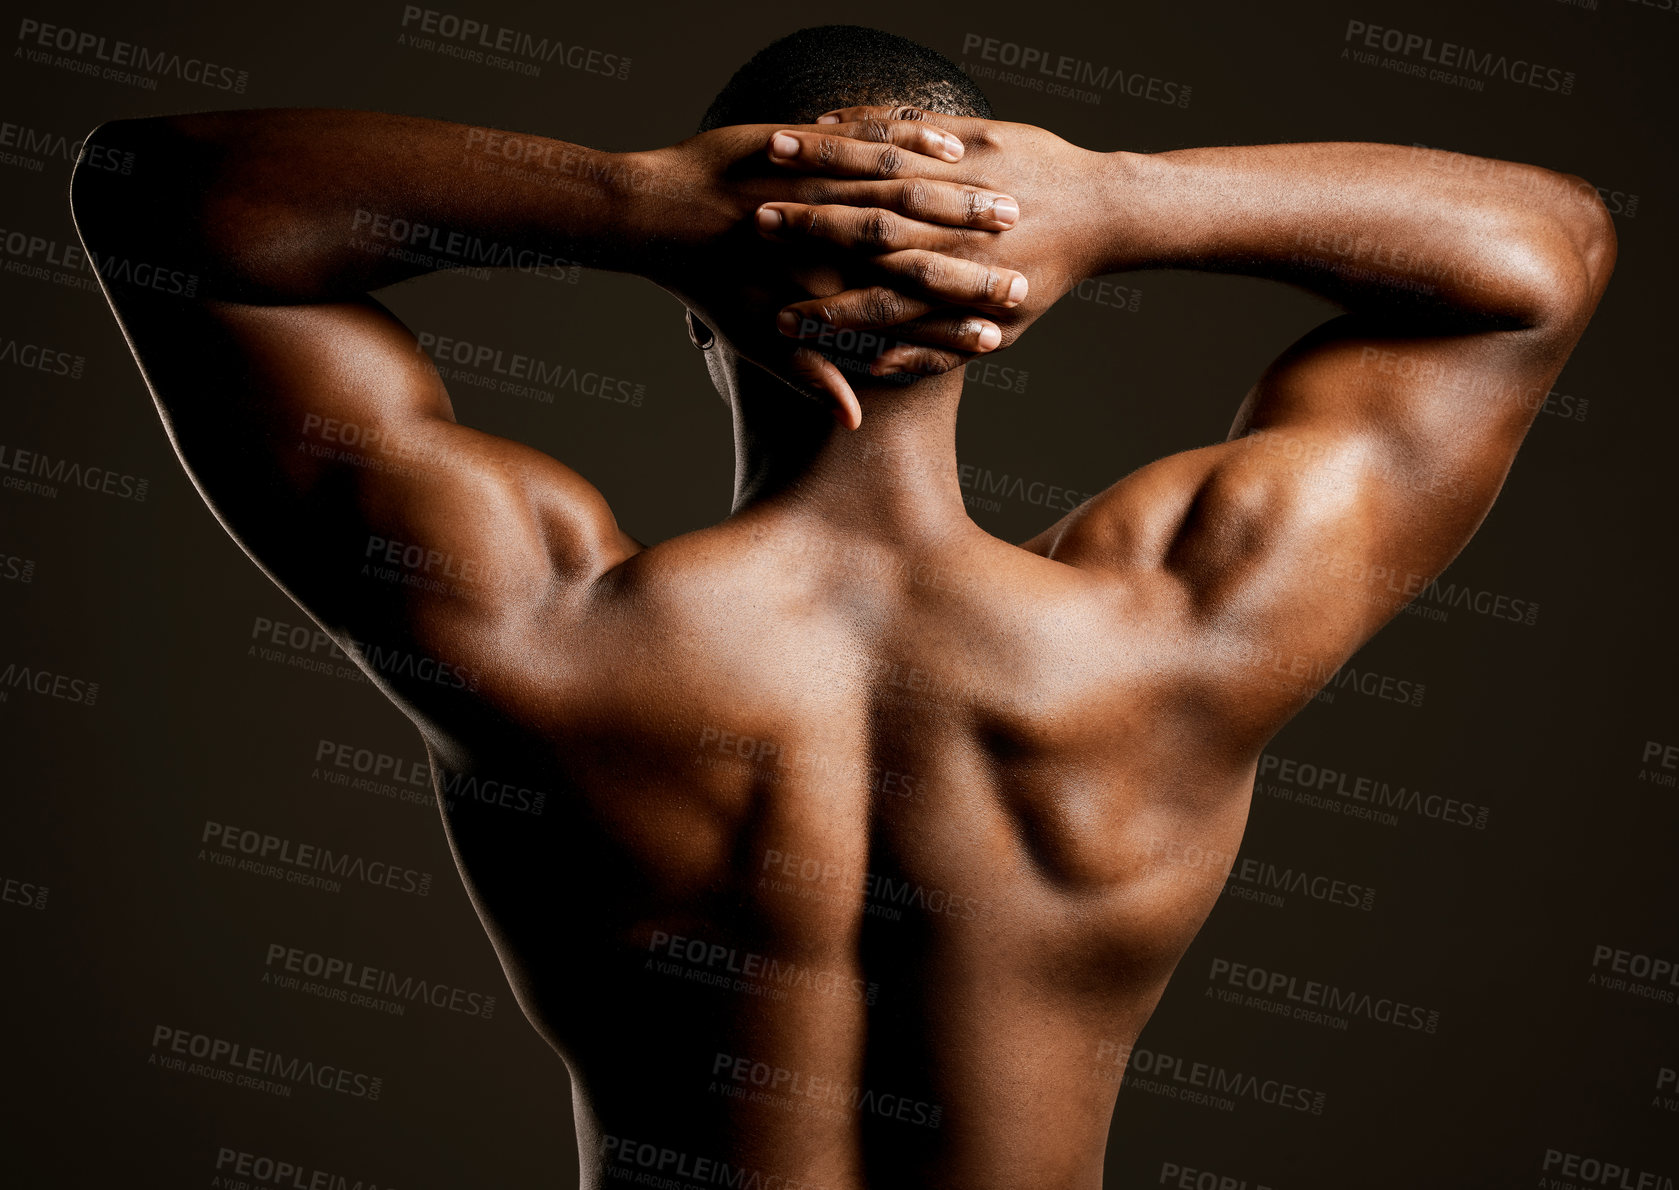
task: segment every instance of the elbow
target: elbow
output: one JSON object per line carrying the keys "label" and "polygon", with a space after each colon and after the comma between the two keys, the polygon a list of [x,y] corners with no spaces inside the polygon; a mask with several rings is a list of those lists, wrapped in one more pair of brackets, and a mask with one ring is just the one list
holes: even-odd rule
{"label": "elbow", "polygon": [[1612,218],[1597,189],[1581,177],[1566,176],[1573,199],[1564,213],[1567,232],[1579,258],[1594,305],[1604,289],[1613,270],[1617,253],[1617,239]]}
{"label": "elbow", "polygon": [[153,179],[165,170],[159,154],[143,149],[147,120],[114,120],[100,124],[85,137],[71,176],[69,196],[72,219],[85,245],[93,250],[111,251],[113,245],[130,243],[147,223],[155,224],[161,213]]}
{"label": "elbow", "polygon": [[1546,233],[1529,247],[1529,273],[1540,282],[1531,288],[1530,326],[1576,339],[1598,304],[1614,267],[1618,243],[1611,216],[1594,187],[1576,176],[1555,175],[1563,197],[1548,213]]}
{"label": "elbow", "polygon": [[70,178],[69,199],[73,221],[84,241],[88,240],[96,228],[106,224],[110,213],[118,207],[112,200],[113,184],[99,164],[117,155],[118,164],[126,153],[118,147],[120,140],[117,128],[125,121],[108,121],[97,126],[84,137]]}
{"label": "elbow", "polygon": [[172,116],[108,121],[87,134],[71,176],[69,197],[72,219],[83,244],[95,262],[104,257],[123,257],[156,268],[203,275],[207,267],[206,232],[210,207],[208,157]]}

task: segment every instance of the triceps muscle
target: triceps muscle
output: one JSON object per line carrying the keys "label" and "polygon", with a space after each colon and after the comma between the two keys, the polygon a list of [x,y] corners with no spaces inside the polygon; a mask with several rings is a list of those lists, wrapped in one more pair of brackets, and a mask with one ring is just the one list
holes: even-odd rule
{"label": "triceps muscle", "polygon": [[1192,593],[1188,604],[1206,644],[1205,675],[1246,707],[1256,728],[1268,735],[1297,710],[1369,639],[1433,581],[1470,541],[1500,492],[1522,440],[1568,351],[1538,330],[1410,337],[1376,334],[1362,320],[1348,316],[1318,329],[1280,358],[1251,393],[1229,442],[1221,446],[1167,555],[1166,565]]}
{"label": "triceps muscle", "polygon": [[121,294],[116,307],[178,453],[212,511],[251,558],[346,647],[375,646],[437,661],[486,651],[485,634],[507,632],[569,584],[622,560],[624,540],[598,492],[577,474],[538,450],[457,424],[441,380],[406,328],[372,299],[310,306],[252,306]]}

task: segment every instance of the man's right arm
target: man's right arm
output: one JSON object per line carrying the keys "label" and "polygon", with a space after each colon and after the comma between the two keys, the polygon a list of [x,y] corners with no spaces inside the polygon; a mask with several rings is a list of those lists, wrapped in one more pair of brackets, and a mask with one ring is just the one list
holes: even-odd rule
{"label": "man's right arm", "polygon": [[[1613,266],[1616,240],[1606,211],[1586,182],[1534,167],[1376,144],[1334,143],[1198,149],[1152,155],[1090,153],[1036,127],[885,108],[848,108],[821,119],[921,118],[957,133],[968,148],[960,163],[921,165],[926,177],[1003,188],[1020,198],[1021,219],[1005,240],[965,240],[953,251],[1020,269],[1031,282],[1028,301],[998,318],[1006,346],[1082,278],[1139,269],[1180,268],[1242,273],[1305,286],[1348,310],[1284,352],[1248,394],[1224,443],[1171,456],[1124,478],[1027,543],[1031,551],[1112,578],[1118,613],[1169,626],[1159,639],[1185,642],[1155,668],[1195,695],[1177,702],[1204,709],[1203,738],[1225,735],[1235,753],[1254,753],[1348,658],[1461,550],[1491,507],[1524,435],[1597,304]],[[784,235],[812,235],[850,246],[858,230],[787,203]],[[872,311],[837,299],[820,304],[827,321],[867,327]],[[866,241],[877,249],[930,232],[894,222]],[[804,134],[809,168],[821,163],[814,136]]]}

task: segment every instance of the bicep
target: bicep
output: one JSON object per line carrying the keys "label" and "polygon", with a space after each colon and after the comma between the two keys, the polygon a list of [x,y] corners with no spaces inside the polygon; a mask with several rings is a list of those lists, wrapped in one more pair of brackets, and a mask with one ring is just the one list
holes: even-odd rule
{"label": "bicep", "polygon": [[1219,717],[1243,737],[1267,738],[1461,550],[1490,509],[1530,422],[1567,354],[1567,347],[1534,330],[1398,338],[1348,316],[1320,327],[1284,354],[1249,392],[1227,442],[1160,461],[1121,482],[1070,518],[1051,557],[1101,569],[1154,594],[1158,610],[1185,630],[1179,676],[1202,692]]}
{"label": "bicep", "polygon": [[552,595],[556,587],[614,564],[629,548],[596,489],[541,451],[458,425],[438,373],[405,327],[374,300],[303,306],[259,306],[117,293],[113,301],[176,449],[202,495],[235,541],[331,632],[352,640],[372,639],[435,652],[497,627]]}

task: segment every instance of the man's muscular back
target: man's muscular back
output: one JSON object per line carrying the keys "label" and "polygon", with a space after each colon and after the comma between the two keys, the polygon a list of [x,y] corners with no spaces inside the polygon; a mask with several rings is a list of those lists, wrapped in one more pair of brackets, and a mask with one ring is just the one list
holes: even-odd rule
{"label": "man's muscular back", "polygon": [[[724,128],[656,153],[612,155],[541,142],[586,161],[567,181],[458,168],[485,130],[361,113],[257,112],[126,123],[95,134],[161,169],[128,183],[77,171],[74,207],[89,252],[194,269],[205,287],[191,302],[102,277],[183,462],[222,523],[256,562],[351,651],[426,737],[460,868],[530,1019],[571,1064],[587,1185],[650,1150],[821,1185],[1096,1186],[1122,1059],[1220,890],[1223,873],[1166,863],[1185,843],[1234,854],[1262,745],[1412,592],[1453,558],[1490,508],[1531,419],[1604,289],[1615,251],[1606,216],[1565,180],[1525,166],[1431,177],[1391,145],[1307,145],[1094,155],[1025,125],[845,112],[836,126]],[[954,458],[960,369],[903,387],[857,372],[867,419],[837,369],[768,332],[776,306],[854,331],[892,320],[938,364],[1012,340],[1083,276],[1143,267],[1231,269],[1311,286],[1349,309],[1289,348],[1247,395],[1228,440],[1143,467],[1021,547],[986,536],[964,514]],[[365,210],[500,246],[645,274],[684,298],[736,420],[737,511],[724,523],[644,549],[619,529],[600,492],[548,454],[462,426],[411,333],[365,294],[425,270],[356,238]],[[866,259],[887,281],[860,288],[786,271],[777,252],[811,245]],[[452,582],[391,582],[374,568],[390,542],[466,563]],[[452,791],[477,782],[544,790],[545,813],[530,819]],[[926,154],[929,119],[942,120],[970,149],[960,162]],[[845,429],[793,393],[792,384],[836,399]],[[1031,293],[1009,304],[1014,266]]]}
{"label": "man's muscular back", "polygon": [[1088,1184],[1098,1168],[1122,1065],[1114,1060],[1134,1039],[1220,889],[1222,872],[1187,881],[1161,857],[1189,841],[1233,855],[1246,817],[1252,763],[1208,743],[1172,704],[1183,693],[1168,621],[1144,599],[968,527],[924,548],[841,535],[796,514],[756,511],[636,554],[602,577],[579,611],[531,641],[524,664],[552,668],[558,680],[534,695],[482,675],[479,694],[509,709],[495,731],[462,744],[466,767],[549,792],[542,819],[510,832],[503,812],[462,799],[448,821],[461,866],[519,981],[525,1007],[571,1063],[611,1155],[626,1137],[789,1174],[823,1185],[859,1185],[916,1171],[958,1184]]}

